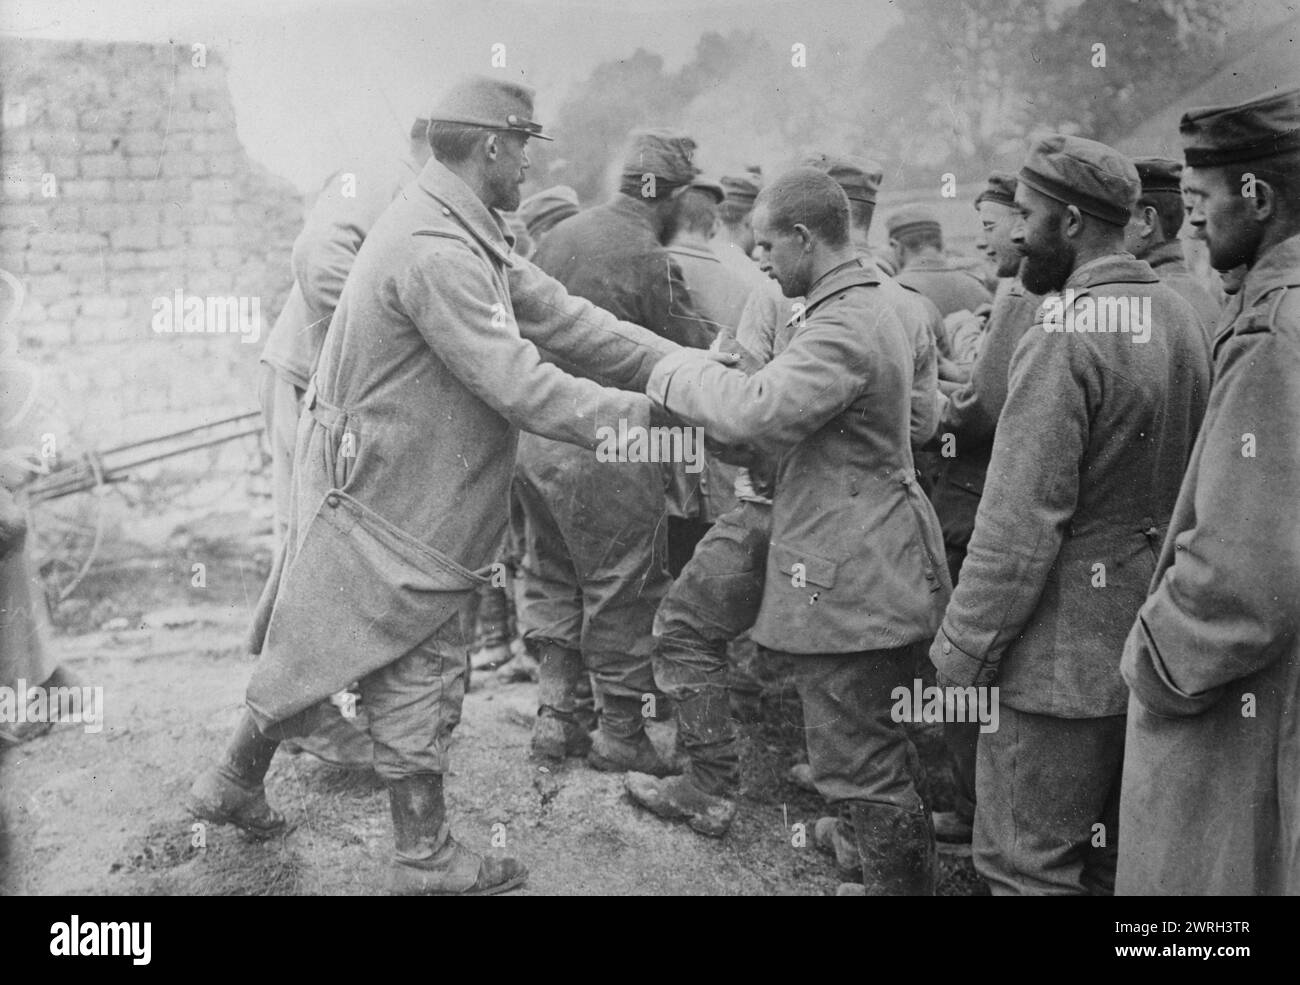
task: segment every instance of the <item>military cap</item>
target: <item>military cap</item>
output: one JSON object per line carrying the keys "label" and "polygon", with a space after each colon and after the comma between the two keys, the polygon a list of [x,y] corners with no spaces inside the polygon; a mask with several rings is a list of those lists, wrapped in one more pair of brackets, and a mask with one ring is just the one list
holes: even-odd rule
{"label": "military cap", "polygon": [[1183,164],[1176,160],[1159,157],[1146,157],[1142,158],[1134,158],[1133,162],[1139,175],[1143,194],[1170,193],[1180,193]]}
{"label": "military cap", "polygon": [[1300,149],[1300,88],[1258,97],[1239,105],[1191,109],[1180,120],[1180,132],[1183,138],[1185,162],[1188,167],[1208,167],[1257,160]]}
{"label": "military cap", "polygon": [[698,190],[706,191],[714,197],[716,204],[720,204],[724,201],[726,193],[720,181],[710,178],[702,176],[697,176],[690,184],[690,188]]}
{"label": "military cap", "polygon": [[523,133],[539,139],[552,140],[542,133],[542,125],[532,120],[534,96],[534,90],[521,84],[485,76],[471,75],[462,78],[443,94],[428,116],[430,122],[447,122]]}
{"label": "military cap", "polygon": [[570,187],[565,185],[559,185],[531,194],[522,201],[517,212],[531,235],[542,225],[547,230],[564,219],[577,213],[580,209],[577,193]]}
{"label": "military cap", "polygon": [[921,205],[909,205],[903,207],[894,213],[887,219],[886,226],[887,235],[891,240],[907,233],[925,231],[941,232],[941,226],[935,213],[930,209]]}
{"label": "military cap", "polygon": [[720,181],[724,192],[724,201],[747,208],[752,207],[759,191],[759,183],[750,176],[723,176]]}
{"label": "military cap", "polygon": [[875,205],[877,200],[877,194],[883,178],[883,168],[875,161],[849,156],[835,156],[820,151],[806,156],[799,165],[817,168],[827,174],[840,185],[850,200]]}
{"label": "military cap", "polygon": [[1018,182],[1017,178],[1013,173],[1002,171],[994,171],[989,175],[986,186],[975,199],[974,205],[977,210],[984,201],[993,202],[1011,207],[1015,206],[1015,193]]}
{"label": "military cap", "polygon": [[1018,176],[1020,182],[1049,198],[1077,207],[1080,211],[1115,225],[1125,225],[1140,195],[1141,183],[1136,169],[1129,159],[1109,146],[1084,138],[1062,134],[1048,134],[1035,141]]}
{"label": "military cap", "polygon": [[658,128],[634,130],[630,135],[624,157],[623,174],[626,179],[652,173],[659,181],[672,185],[682,185],[690,183],[701,171],[692,163],[696,144],[692,138],[680,131]]}

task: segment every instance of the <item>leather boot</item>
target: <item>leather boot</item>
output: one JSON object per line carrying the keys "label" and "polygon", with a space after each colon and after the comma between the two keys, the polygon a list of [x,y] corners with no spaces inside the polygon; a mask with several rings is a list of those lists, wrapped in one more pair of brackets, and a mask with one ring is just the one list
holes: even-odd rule
{"label": "leather boot", "polygon": [[935,894],[937,879],[937,855],[934,834],[928,810],[911,811],[890,805],[859,801],[849,805],[863,872],[862,882],[867,896],[931,896]]}
{"label": "leather boot", "polygon": [[602,698],[600,725],[587,758],[588,764],[594,769],[607,772],[638,772],[660,777],[678,774],[682,770],[661,758],[646,733],[639,697],[604,694]]}
{"label": "leather boot", "polygon": [[629,772],[625,778],[625,787],[631,799],[660,817],[671,820],[685,820],[691,829],[703,835],[721,838],[729,829],[737,812],[734,799],[708,792],[697,785],[689,775],[660,778],[642,772]]}
{"label": "leather boot", "polygon": [[264,779],[279,743],[261,733],[249,712],[245,710],[222,762],[202,774],[191,788],[186,804],[188,812],[197,819],[213,823],[232,824],[256,840],[280,833],[287,825],[284,816],[269,806],[265,797]]}
{"label": "leather boot", "polygon": [[570,756],[579,757],[586,755],[591,747],[591,738],[578,717],[578,689],[588,676],[579,650],[548,641],[539,645],[539,708],[530,743],[530,751],[533,756],[558,761]]}
{"label": "leather boot", "polygon": [[513,654],[509,644],[509,598],[505,588],[488,585],[479,590],[479,602],[476,623],[476,637],[477,647],[471,658],[472,668],[476,670],[492,669],[501,666],[511,659]]}
{"label": "leather boot", "polygon": [[461,845],[451,836],[445,808],[442,774],[424,773],[389,782],[390,801],[394,828],[395,852],[390,875],[390,890],[395,895],[454,895],[477,896],[501,893],[521,885],[527,879],[527,869],[514,858],[485,857]]}
{"label": "leather boot", "polygon": [[839,877],[845,881],[861,880],[862,873],[860,855],[852,825],[842,818],[829,816],[818,819],[814,827],[814,844],[820,851],[833,857]]}

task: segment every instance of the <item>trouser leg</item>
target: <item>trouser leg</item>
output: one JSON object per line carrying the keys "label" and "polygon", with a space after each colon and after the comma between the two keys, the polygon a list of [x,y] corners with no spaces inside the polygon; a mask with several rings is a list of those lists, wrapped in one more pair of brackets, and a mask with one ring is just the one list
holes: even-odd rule
{"label": "trouser leg", "polygon": [[863,885],[868,895],[929,895],[934,893],[937,870],[933,830],[919,792],[921,769],[919,757],[903,725],[892,718],[894,688],[908,685],[913,671],[914,647],[910,646],[845,655],[794,655],[796,681],[802,701],[809,758],[814,783],[826,801],[847,807],[854,829],[863,875]]}
{"label": "trouser leg", "polygon": [[1001,705],[998,730],[980,735],[977,753],[977,805],[972,856],[977,871],[989,884],[994,895],[1080,895],[1113,892],[1117,829],[1117,806],[1124,742],[1125,716],[1088,719],[1066,719],[1020,711]]}
{"label": "trouser leg", "polygon": [[735,727],[729,710],[727,644],[754,624],[761,599],[770,527],[770,508],[743,503],[740,508],[721,517],[697,546],[691,559],[667,593],[655,615],[655,679],[660,688],[677,702],[678,744],[691,760],[690,777],[702,790],[717,794],[733,789],[738,780],[739,760]]}
{"label": "trouser leg", "polygon": [[462,713],[466,667],[465,659],[472,627],[473,594],[466,591],[460,609],[423,643],[395,661],[361,679],[359,688],[368,714],[375,751],[375,769],[386,781],[422,773],[446,773],[452,735]]}

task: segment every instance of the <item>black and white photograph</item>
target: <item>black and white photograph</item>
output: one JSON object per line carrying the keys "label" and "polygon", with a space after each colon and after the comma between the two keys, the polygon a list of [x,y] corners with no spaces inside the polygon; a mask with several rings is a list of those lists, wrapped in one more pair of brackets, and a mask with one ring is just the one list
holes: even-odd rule
{"label": "black and white photograph", "polygon": [[[1089,946],[1115,964],[1161,956],[1235,968],[1253,952],[1248,912],[1223,899],[1206,922],[1183,920],[1168,898],[1300,896],[1300,7],[1280,0],[0,0],[0,896],[67,897],[25,951],[148,966],[151,923],[106,923],[78,898],[264,896],[1163,896],[1100,914]],[[1006,926],[989,904],[973,904],[986,931]]]}

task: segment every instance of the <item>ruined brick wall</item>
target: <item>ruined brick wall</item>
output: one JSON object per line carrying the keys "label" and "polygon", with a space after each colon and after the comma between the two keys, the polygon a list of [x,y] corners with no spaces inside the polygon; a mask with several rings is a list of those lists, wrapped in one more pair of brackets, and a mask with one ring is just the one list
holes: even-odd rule
{"label": "ruined brick wall", "polygon": [[[5,120],[0,138],[0,267],[19,278],[27,297],[13,319],[23,359],[37,364],[72,449],[109,445],[256,409],[256,357],[290,286],[289,251],[304,211],[298,191],[249,159],[237,139],[235,115],[220,54],[209,49],[199,59],[188,44],[133,44],[0,39],[0,87]],[[261,337],[253,344],[236,333],[158,334],[153,329],[156,298],[173,299],[178,290],[186,297],[234,297],[257,302]]]}

